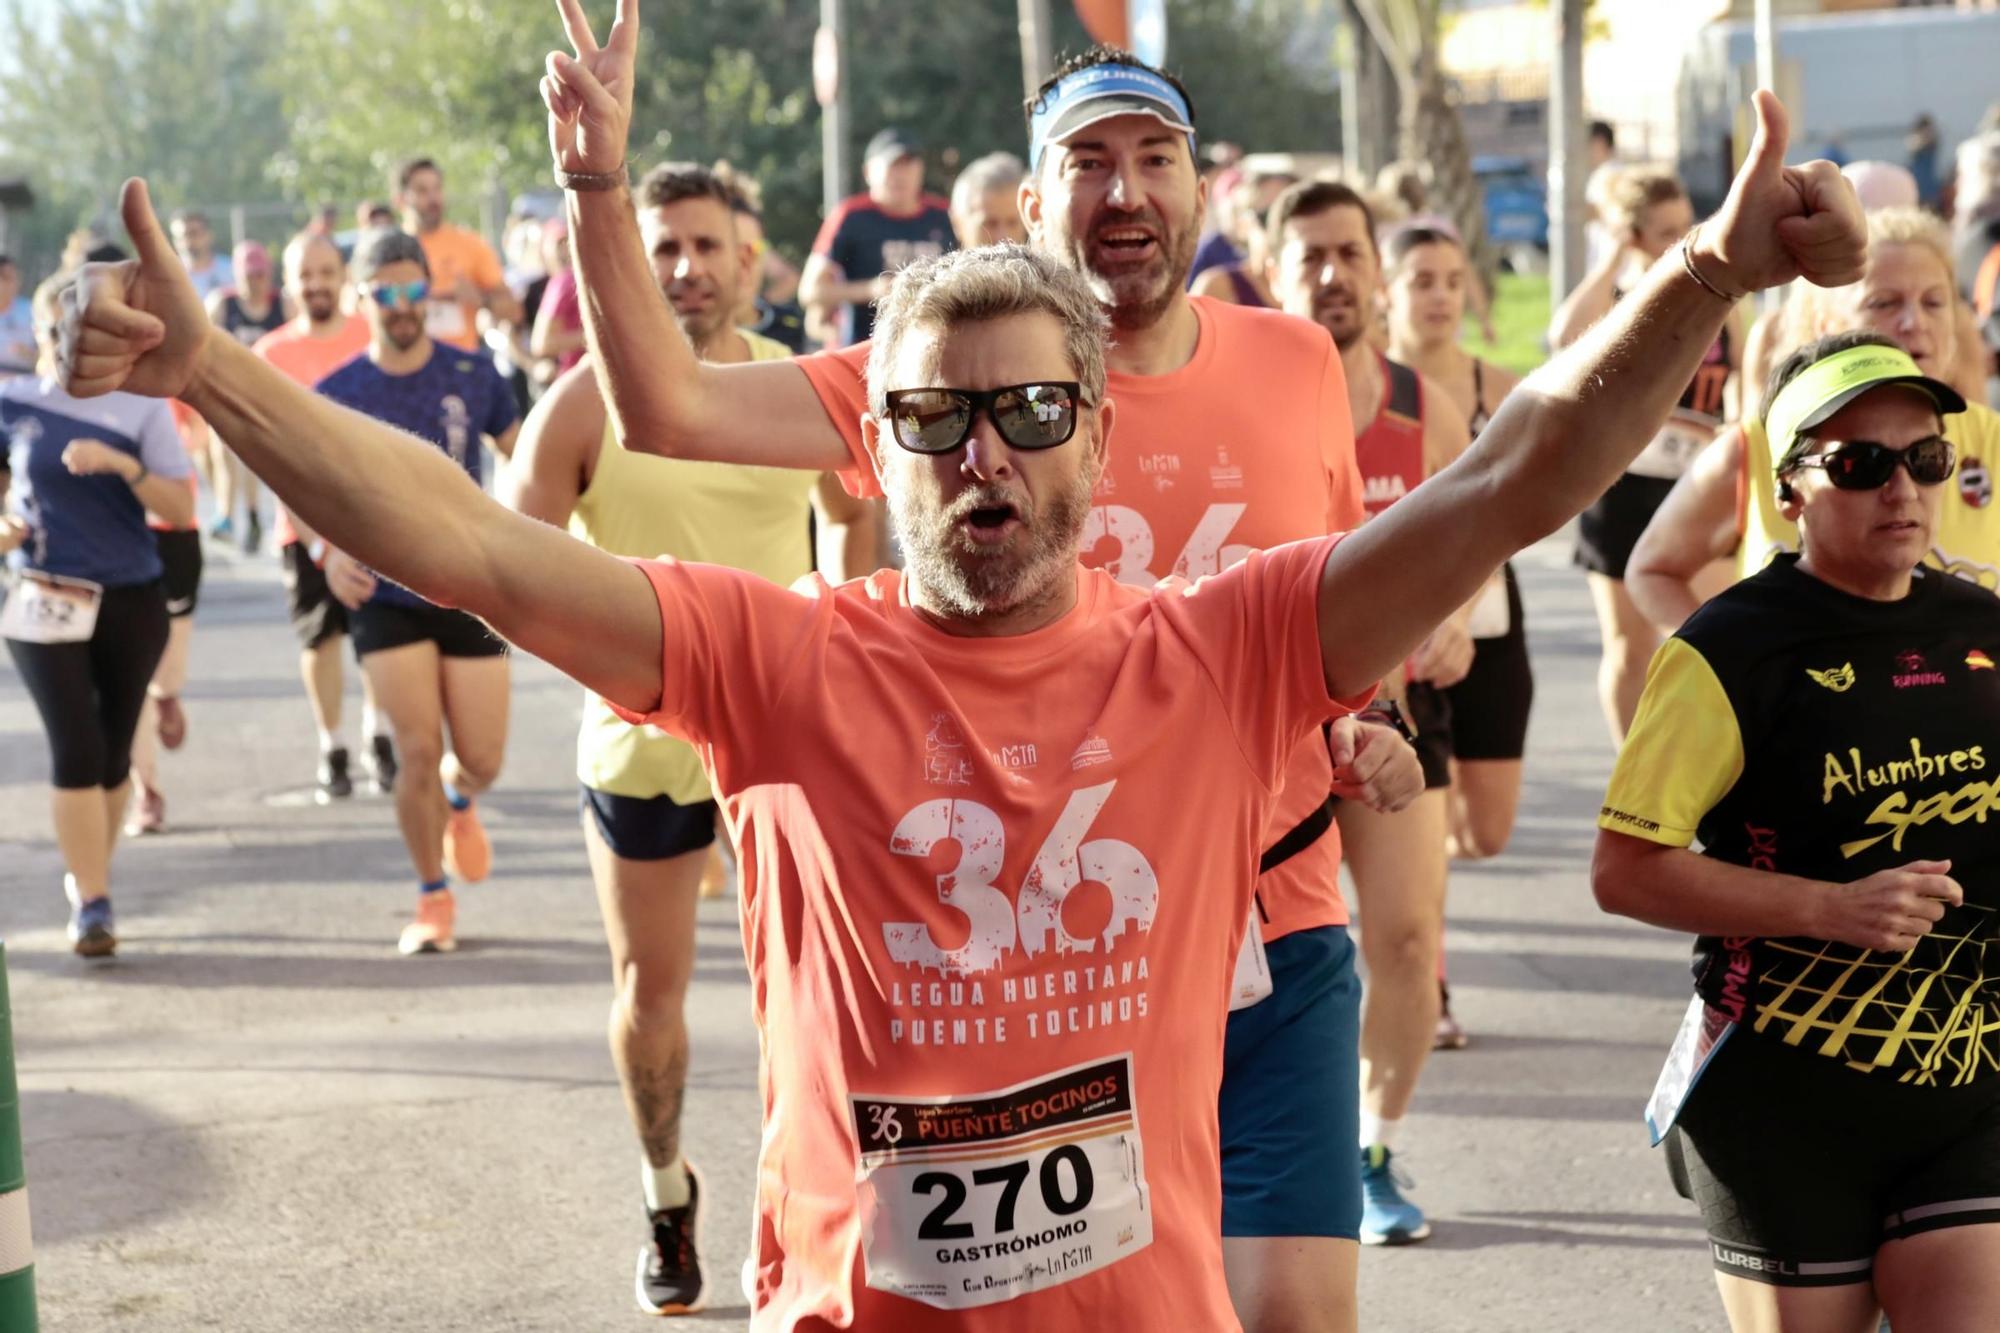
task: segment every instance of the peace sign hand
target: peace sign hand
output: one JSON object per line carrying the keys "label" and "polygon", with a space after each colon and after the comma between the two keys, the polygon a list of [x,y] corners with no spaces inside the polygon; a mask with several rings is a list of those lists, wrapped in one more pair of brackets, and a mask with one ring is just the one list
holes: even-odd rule
{"label": "peace sign hand", "polygon": [[605,44],[600,47],[583,10],[583,0],[557,0],[563,24],[576,55],[550,52],[539,88],[549,111],[549,135],[556,169],[572,173],[605,174],[624,168],[634,91],[634,69],[639,25],[638,0],[618,0],[617,15]]}

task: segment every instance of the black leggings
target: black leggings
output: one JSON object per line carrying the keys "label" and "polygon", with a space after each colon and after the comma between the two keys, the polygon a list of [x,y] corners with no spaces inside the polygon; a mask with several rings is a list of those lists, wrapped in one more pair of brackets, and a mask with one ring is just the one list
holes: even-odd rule
{"label": "black leggings", "polygon": [[8,651],[40,714],[51,751],[54,787],[58,789],[118,788],[129,776],[131,745],[150,680],[168,642],[169,620],[163,586],[158,581],[144,585],[105,589],[91,640],[51,645],[7,640]]}

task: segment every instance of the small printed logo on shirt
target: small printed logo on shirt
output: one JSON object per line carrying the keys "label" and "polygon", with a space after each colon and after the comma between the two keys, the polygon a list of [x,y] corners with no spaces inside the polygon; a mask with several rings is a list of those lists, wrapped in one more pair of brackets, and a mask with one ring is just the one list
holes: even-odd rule
{"label": "small printed logo on shirt", "polygon": [[1974,649],[1965,656],[1965,663],[1969,668],[1977,670],[1995,670],[1995,662],[1985,651]]}
{"label": "small printed logo on shirt", "polygon": [[1854,668],[1850,662],[1838,668],[1822,671],[1806,667],[1806,673],[1814,682],[1835,693],[1845,692],[1852,687],[1856,679]]}
{"label": "small printed logo on shirt", "polygon": [[931,728],[925,739],[925,779],[935,785],[970,786],[972,766],[966,755],[963,739],[950,715],[940,712],[933,715]]}
{"label": "small printed logo on shirt", "polygon": [[1947,684],[1947,677],[1940,671],[1931,669],[1923,655],[1913,650],[1897,653],[1896,660],[1897,671],[1892,677],[1892,684],[1899,689]]}
{"label": "small printed logo on shirt", "polygon": [[1015,770],[1035,767],[1038,762],[1037,746],[1033,743],[1029,742],[1001,746],[990,753],[995,764],[1006,769]]}
{"label": "small printed logo on shirt", "polygon": [[1080,771],[1085,768],[1111,762],[1113,757],[1109,743],[1092,731],[1087,733],[1074,752],[1071,760],[1073,770]]}
{"label": "small printed logo on shirt", "polygon": [[1151,478],[1157,490],[1164,491],[1171,488],[1180,469],[1181,463],[1180,456],[1173,454],[1157,453],[1140,456],[1139,463],[1142,473]]}
{"label": "small printed logo on shirt", "polygon": [[1244,485],[1244,470],[1233,463],[1227,447],[1218,448],[1216,464],[1210,470],[1212,485],[1218,489],[1241,489]]}
{"label": "small printed logo on shirt", "polygon": [[1959,492],[1964,503],[1973,508],[1986,508],[1993,500],[1993,486],[1991,474],[1981,460],[1967,457],[1958,468],[1958,480]]}

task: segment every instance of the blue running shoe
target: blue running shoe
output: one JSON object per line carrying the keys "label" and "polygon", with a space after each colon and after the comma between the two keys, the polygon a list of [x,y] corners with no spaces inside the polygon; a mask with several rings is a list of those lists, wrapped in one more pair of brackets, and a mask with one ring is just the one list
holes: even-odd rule
{"label": "blue running shoe", "polygon": [[114,954],[117,945],[111,903],[108,896],[94,899],[73,906],[68,929],[68,935],[75,953],[84,957],[105,957]]}
{"label": "blue running shoe", "polygon": [[1360,1240],[1364,1245],[1407,1245],[1430,1237],[1431,1229],[1421,1209],[1406,1200],[1401,1191],[1415,1183],[1392,1166],[1393,1155],[1387,1148],[1377,1145],[1361,1149],[1361,1178],[1363,1201]]}

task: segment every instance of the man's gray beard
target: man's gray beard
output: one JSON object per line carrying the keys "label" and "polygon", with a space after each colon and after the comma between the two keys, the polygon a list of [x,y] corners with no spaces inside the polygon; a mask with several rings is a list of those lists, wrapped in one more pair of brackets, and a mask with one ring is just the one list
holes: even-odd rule
{"label": "man's gray beard", "polygon": [[1049,594],[1053,581],[1077,560],[1081,535],[1096,482],[1095,469],[1086,469],[1068,491],[1055,497],[1026,525],[1027,550],[1017,558],[1012,551],[986,553],[959,541],[951,510],[920,516],[912,513],[903,494],[893,490],[888,497],[892,522],[908,568],[938,608],[967,619],[1012,612]]}

